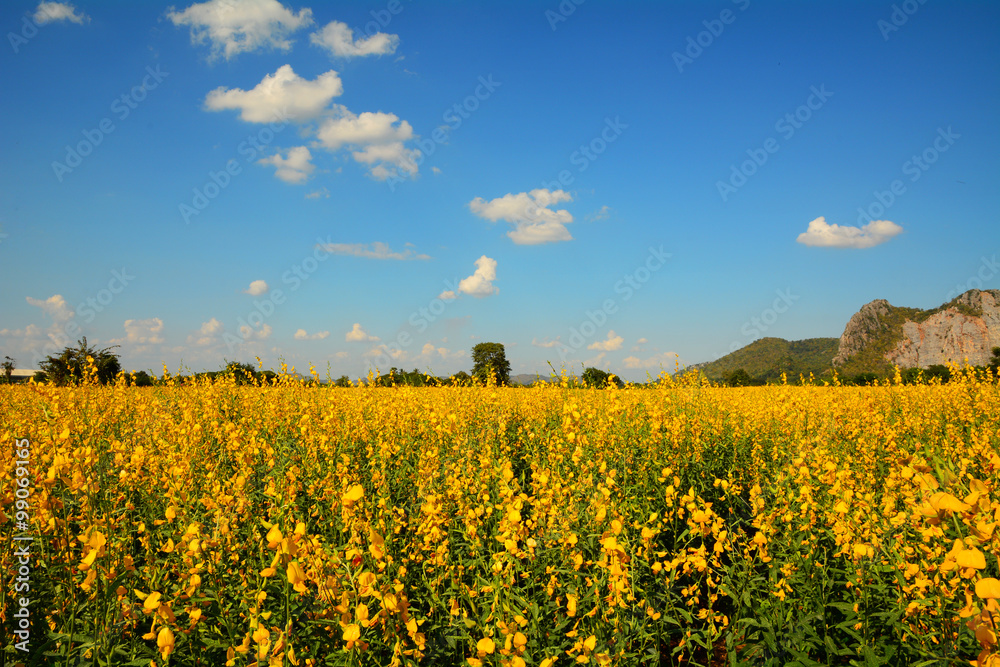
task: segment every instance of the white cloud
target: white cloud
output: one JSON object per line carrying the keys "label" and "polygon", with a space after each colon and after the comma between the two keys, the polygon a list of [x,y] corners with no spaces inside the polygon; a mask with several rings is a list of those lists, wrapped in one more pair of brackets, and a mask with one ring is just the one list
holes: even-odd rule
{"label": "white cloud", "polygon": [[53,2],[40,2],[33,17],[35,22],[40,25],[56,21],[67,20],[79,24],[90,21],[90,17],[82,13],[77,13],[76,8],[72,5],[67,3]]}
{"label": "white cloud", "polygon": [[601,352],[594,357],[590,358],[583,361],[583,365],[589,367],[597,367],[601,366],[604,360],[607,355],[606,352]]}
{"label": "white cloud", "polygon": [[188,337],[188,343],[202,347],[207,347],[217,342],[217,338],[223,329],[223,324],[214,317],[202,324],[198,332]]}
{"label": "white cloud", "polygon": [[440,175],[442,173],[441,169],[435,166],[431,168],[432,173],[436,175]]}
{"label": "white cloud", "polygon": [[31,297],[26,297],[26,301],[31,305],[40,308],[52,317],[55,322],[64,322],[74,316],[74,312],[69,307],[62,295],[56,294],[44,300],[35,299]]}
{"label": "white cloud", "polygon": [[239,88],[227,89],[222,86],[209,92],[205,100],[205,106],[209,111],[239,110],[241,119],[253,123],[268,123],[286,119],[300,123],[315,119],[328,111],[331,100],[343,93],[343,86],[338,73],[332,70],[318,76],[311,82],[297,75],[289,64],[284,64],[273,74],[266,75],[254,88],[248,91]]}
{"label": "white cloud", "polygon": [[554,340],[550,341],[540,341],[536,338],[533,339],[531,344],[536,347],[547,348],[557,347],[557,346],[561,345],[560,337],[558,337]]}
{"label": "white cloud", "polygon": [[311,34],[310,39],[312,43],[325,49],[335,56],[346,58],[375,55],[386,55],[394,53],[400,40],[397,35],[378,32],[370,36],[354,40],[353,30],[344,23],[337,21],[332,21],[321,30]]}
{"label": "white cloud", "polygon": [[253,280],[244,292],[252,296],[259,296],[268,292],[269,287],[265,280]]}
{"label": "white cloud", "polygon": [[239,330],[240,336],[244,341],[263,340],[269,338],[273,330],[271,326],[265,323],[258,329],[254,329],[248,325],[242,325]]}
{"label": "white cloud", "polygon": [[307,147],[301,146],[289,149],[286,158],[282,158],[280,153],[259,160],[258,164],[276,166],[276,177],[288,183],[297,184],[303,183],[316,168],[310,161],[312,157]]}
{"label": "white cloud", "polygon": [[403,361],[407,359],[408,355],[407,351],[397,346],[389,346],[384,344],[380,344],[370,349],[363,355],[367,357],[376,357],[387,356],[395,361]]}
{"label": "white cloud", "polygon": [[629,350],[633,352],[638,352],[643,350],[648,341],[645,337],[642,337],[637,340],[635,345]]}
{"label": "white cloud", "polygon": [[609,206],[604,205],[597,211],[589,216],[588,219],[591,221],[598,221],[606,219],[610,217],[611,210]]}
{"label": "white cloud", "polygon": [[385,180],[394,176],[415,175],[418,170],[417,160],[422,156],[419,150],[406,148],[405,142],[414,138],[412,126],[394,114],[381,112],[363,112],[357,115],[341,105],[335,105],[334,116],[323,121],[317,132],[317,138],[320,145],[333,153],[345,147],[352,149],[352,156],[357,162],[369,165],[370,175],[377,180]]}
{"label": "white cloud", "polygon": [[160,344],[164,342],[162,335],[161,336],[164,326],[161,318],[151,318],[140,320],[129,319],[124,322],[124,327],[126,334],[125,342],[139,345],[156,344]]}
{"label": "white cloud", "polygon": [[828,224],[822,216],[810,222],[806,231],[797,237],[798,242],[808,246],[852,248],[869,248],[885,242],[902,232],[902,227],[888,220],[878,220],[870,222],[862,227],[842,226],[835,224]]}
{"label": "white cloud", "polygon": [[347,332],[344,339],[348,342],[373,342],[381,340],[377,337],[371,335],[364,331],[359,323],[354,323],[351,331]]}
{"label": "white cloud", "polygon": [[319,248],[331,254],[353,256],[372,259],[389,260],[425,260],[430,259],[429,255],[416,253],[411,249],[407,249],[402,252],[392,251],[385,242],[375,242],[371,244],[354,244],[334,243],[320,244]]}
{"label": "white cloud", "polygon": [[489,296],[499,292],[498,288],[491,284],[496,278],[497,261],[484,255],[475,261],[476,270],[472,275],[461,280],[458,286],[458,292],[478,298]]}
{"label": "white cloud", "polygon": [[645,359],[641,359],[635,356],[626,357],[623,361],[626,368],[631,369],[644,369],[663,368],[667,370],[675,366],[678,360],[678,355],[674,352],[665,352]]}
{"label": "white cloud", "polygon": [[593,343],[587,346],[587,350],[595,350],[612,351],[620,349],[624,340],[623,337],[616,335],[613,330],[609,330],[606,340]]}
{"label": "white cloud", "polygon": [[288,37],[294,32],[313,23],[311,9],[306,8],[294,13],[275,0],[211,0],[206,2],[195,4],[180,12],[169,10],[167,16],[176,26],[189,25],[193,44],[211,41],[213,58],[223,54],[227,60],[240,53],[266,48],[285,50],[291,49],[292,42]]}
{"label": "white cloud", "polygon": [[573,240],[566,226],[573,221],[573,216],[566,210],[549,208],[555,204],[572,201],[572,195],[562,190],[535,189],[529,192],[511,193],[487,202],[482,197],[477,197],[469,203],[470,210],[478,216],[493,222],[503,220],[514,225],[514,229],[506,233],[516,244],[527,245]]}
{"label": "white cloud", "polygon": [[294,335],[294,339],[299,340],[321,340],[327,338],[331,332],[325,331],[309,334],[303,329],[298,329]]}
{"label": "white cloud", "polygon": [[453,300],[457,298],[457,294],[451,290],[446,290],[438,295],[438,298],[444,300]]}
{"label": "white cloud", "polygon": [[310,199],[325,198],[330,198],[330,192],[326,187],[322,187],[315,191],[307,193],[304,198]]}

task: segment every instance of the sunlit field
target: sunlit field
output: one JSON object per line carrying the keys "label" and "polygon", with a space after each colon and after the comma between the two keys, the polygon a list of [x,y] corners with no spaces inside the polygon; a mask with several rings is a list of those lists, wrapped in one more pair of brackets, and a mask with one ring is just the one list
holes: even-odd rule
{"label": "sunlit field", "polygon": [[[3,654],[7,664],[96,665],[705,665],[999,665],[1000,388],[971,374],[945,385],[715,387],[664,378],[656,388],[327,388],[283,375],[274,386],[238,386],[229,381],[161,387],[16,385],[0,387],[1,482]],[[31,534],[28,574],[10,545]],[[28,630],[14,616],[30,598]],[[14,592],[19,572],[31,591]],[[20,506],[17,489],[31,490]]]}

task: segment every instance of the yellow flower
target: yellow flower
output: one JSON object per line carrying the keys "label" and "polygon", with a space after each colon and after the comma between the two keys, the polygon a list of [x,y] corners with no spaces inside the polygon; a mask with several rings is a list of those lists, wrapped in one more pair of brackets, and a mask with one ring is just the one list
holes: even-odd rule
{"label": "yellow flower", "polygon": [[477,641],[477,649],[479,654],[483,655],[488,654],[492,654],[495,650],[495,642],[490,638],[486,637]]}
{"label": "yellow flower", "polygon": [[157,644],[161,656],[165,659],[174,651],[175,638],[169,627],[162,627],[157,636]]}
{"label": "yellow flower", "polygon": [[155,612],[160,606],[161,593],[157,592],[153,592],[147,596],[144,602],[144,609],[148,612]]}
{"label": "yellow flower", "polygon": [[364,488],[359,484],[355,484],[343,495],[342,502],[345,507],[350,507],[363,498],[365,494]]}
{"label": "yellow flower", "polygon": [[976,584],[976,593],[979,598],[984,599],[1000,599],[1000,580],[993,578],[982,578]]}

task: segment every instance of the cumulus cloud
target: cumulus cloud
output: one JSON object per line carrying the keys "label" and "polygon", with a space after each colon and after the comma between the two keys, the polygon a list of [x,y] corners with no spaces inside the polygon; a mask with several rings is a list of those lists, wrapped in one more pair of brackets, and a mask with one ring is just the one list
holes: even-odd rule
{"label": "cumulus cloud", "polygon": [[126,334],[124,342],[140,345],[156,344],[160,344],[164,342],[162,335],[164,324],[160,318],[149,318],[140,320],[129,319],[124,322],[124,327]]}
{"label": "cumulus cloud", "polygon": [[280,153],[259,160],[257,164],[276,166],[275,176],[288,183],[297,184],[303,183],[316,168],[310,161],[312,157],[307,147],[301,146],[289,150],[286,158],[282,158]]}
{"label": "cumulus cloud", "polygon": [[33,16],[35,23],[42,25],[47,23],[65,20],[78,24],[82,24],[90,21],[90,17],[82,13],[78,13],[76,9],[73,5],[67,3],[53,2],[40,2]]}
{"label": "cumulus cloud", "polygon": [[632,353],[633,352],[643,351],[643,346],[648,343],[648,338],[642,337],[637,340],[635,345],[631,349]]}
{"label": "cumulus cloud", "polygon": [[593,343],[587,346],[587,350],[595,350],[612,351],[620,349],[624,340],[623,337],[616,335],[613,330],[609,330],[606,340]]}
{"label": "cumulus cloud", "polygon": [[341,105],[335,105],[334,116],[323,121],[317,132],[318,144],[332,152],[346,148],[352,150],[352,156],[357,162],[369,165],[370,175],[377,180],[385,180],[391,177],[405,175],[412,176],[418,172],[417,160],[421,155],[419,150],[406,148],[405,142],[414,138],[412,126],[394,114],[381,112],[365,112],[355,114]]}
{"label": "cumulus cloud", "polygon": [[273,330],[271,326],[265,323],[258,329],[255,329],[248,325],[242,325],[239,330],[240,336],[244,341],[261,340],[265,340],[270,337]]}
{"label": "cumulus cloud", "polygon": [[888,220],[880,220],[872,221],[862,227],[844,226],[828,223],[822,216],[810,222],[806,231],[797,237],[798,242],[808,246],[851,248],[869,248],[885,242],[894,237],[903,231],[902,227]]}
{"label": "cumulus cloud", "polygon": [[558,203],[572,201],[572,195],[562,190],[535,189],[529,192],[511,193],[489,201],[477,197],[469,203],[470,210],[478,216],[493,222],[503,220],[514,225],[514,229],[506,233],[516,244],[527,245],[573,240],[566,226],[573,221],[573,217],[567,210],[550,208]]}
{"label": "cumulus cloud", "polygon": [[557,346],[561,345],[560,337],[557,337],[555,340],[549,341],[546,340],[540,341],[536,338],[533,339],[531,344],[536,347],[547,348],[557,347]]}
{"label": "cumulus cloud", "polygon": [[357,244],[329,243],[318,245],[319,248],[331,254],[352,256],[372,259],[389,260],[426,260],[431,258],[425,254],[419,254],[408,248],[402,252],[392,251],[385,242],[375,242],[371,244]]}
{"label": "cumulus cloud", "polygon": [[252,296],[259,296],[268,292],[269,287],[265,280],[253,280],[244,292]]}
{"label": "cumulus cloud", "polygon": [[217,342],[217,338],[223,329],[222,323],[213,317],[208,321],[203,323],[197,332],[188,337],[188,343],[202,347],[207,347]]}
{"label": "cumulus cloud", "polygon": [[[470,295],[477,298],[481,298],[495,294],[499,291],[492,283],[496,278],[497,261],[484,255],[475,261],[476,271],[471,275],[461,280],[458,285],[458,292]],[[442,294],[439,298],[449,298],[444,296],[447,292]]]}
{"label": "cumulus cloud", "polygon": [[438,298],[444,300],[453,300],[457,298],[457,294],[452,290],[446,290],[438,295]]}
{"label": "cumulus cloud", "polygon": [[312,24],[312,9],[301,9],[297,15],[276,0],[212,0],[192,5],[180,12],[171,9],[166,16],[177,26],[190,26],[192,43],[211,42],[213,57],[224,56],[227,60],[240,53],[270,48],[288,51],[293,43],[288,37],[296,31]]}
{"label": "cumulus cloud", "polygon": [[55,322],[64,322],[74,316],[74,313],[65,300],[61,295],[57,294],[43,300],[35,299],[31,297],[26,297],[26,301],[31,305],[40,308],[52,317]]}
{"label": "cumulus cloud", "polygon": [[626,368],[631,369],[641,369],[666,368],[673,367],[679,359],[678,355],[674,352],[664,352],[645,359],[641,359],[635,356],[626,357],[623,361]]}
{"label": "cumulus cloud", "polygon": [[286,119],[300,123],[315,119],[329,110],[330,101],[343,93],[343,85],[337,72],[331,70],[310,81],[298,76],[289,64],[280,66],[274,74],[268,74],[251,90],[220,87],[209,92],[205,100],[205,108],[211,111],[238,110],[242,120],[254,123],[268,123]]}
{"label": "cumulus cloud", "polygon": [[399,43],[399,37],[393,34],[377,33],[367,37],[361,38],[355,41],[352,29],[345,23],[333,20],[322,29],[311,34],[310,39],[312,43],[325,49],[335,56],[345,58],[349,58],[376,55],[386,55],[394,53]]}
{"label": "cumulus cloud", "polygon": [[298,329],[294,335],[294,339],[299,340],[321,340],[326,338],[330,335],[330,331],[325,331],[309,334],[303,329]]}
{"label": "cumulus cloud", "polygon": [[348,342],[373,342],[378,341],[381,339],[371,335],[364,331],[359,323],[354,323],[351,331],[347,332],[344,339]]}

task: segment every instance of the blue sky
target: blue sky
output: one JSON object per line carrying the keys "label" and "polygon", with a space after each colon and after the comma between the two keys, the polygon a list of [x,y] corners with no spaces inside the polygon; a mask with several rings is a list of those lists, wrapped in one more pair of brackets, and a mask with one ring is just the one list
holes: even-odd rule
{"label": "blue sky", "polygon": [[873,298],[928,309],[971,287],[1000,288],[997,157],[1000,152],[1000,5],[990,2],[572,2],[468,3],[400,0],[313,5],[272,0],[220,0],[191,4],[5,2],[0,12],[2,86],[0,149],[0,349],[25,369],[83,335],[98,345],[116,345],[127,369],[216,370],[227,360],[261,361],[359,377],[375,364],[446,374],[470,368],[471,346],[486,341],[504,342],[514,374],[593,364],[632,379],[717,357],[765,335],[794,339],[839,335],[851,314]]}

